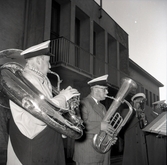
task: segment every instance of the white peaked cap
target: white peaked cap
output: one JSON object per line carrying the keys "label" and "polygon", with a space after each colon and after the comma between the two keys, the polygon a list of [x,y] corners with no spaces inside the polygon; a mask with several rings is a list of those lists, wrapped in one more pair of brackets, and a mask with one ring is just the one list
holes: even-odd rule
{"label": "white peaked cap", "polygon": [[50,40],[46,41],[41,43],[28,48],[21,53],[21,54],[19,55],[24,56],[25,59],[37,56],[44,55],[52,56],[52,54],[50,52]]}
{"label": "white peaked cap", "polygon": [[88,85],[92,86],[98,85],[103,86],[108,86],[107,77],[108,79],[108,74],[101,76],[94,79],[93,79],[86,84],[90,84]]}
{"label": "white peaked cap", "polygon": [[160,104],[164,104],[165,102],[165,100],[160,100],[162,101],[157,101],[151,104],[155,105]]}
{"label": "white peaked cap", "polygon": [[145,94],[143,93],[138,93],[134,95],[131,99],[131,101],[133,101],[138,98],[143,97],[141,98],[146,98]]}

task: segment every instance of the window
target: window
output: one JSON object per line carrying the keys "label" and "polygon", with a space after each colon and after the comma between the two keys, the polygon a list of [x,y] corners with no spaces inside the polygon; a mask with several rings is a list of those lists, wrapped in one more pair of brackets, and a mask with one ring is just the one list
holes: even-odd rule
{"label": "window", "polygon": [[148,102],[149,98],[148,95],[148,91],[149,90],[145,89],[146,99],[147,97],[146,105],[149,105],[149,100]]}
{"label": "window", "polygon": [[75,44],[77,45],[75,48],[75,66],[78,67],[79,67],[80,52],[80,48],[78,47],[77,46],[80,46],[80,20],[76,18],[75,19]]}
{"label": "window", "polygon": [[105,51],[105,31],[100,25],[95,22],[94,21],[93,28],[93,51],[94,59],[93,74],[97,75],[101,75],[105,73],[105,58],[106,60]]}
{"label": "window", "polygon": [[60,21],[60,5],[56,2],[53,0],[52,3],[52,11],[51,15],[52,13],[51,18],[51,39],[54,39],[59,37],[59,29],[60,23],[59,25]]}
{"label": "window", "polygon": [[141,87],[141,92],[144,93],[144,87]]}
{"label": "window", "polygon": [[79,46],[80,44],[80,20],[76,18],[75,21],[75,44]]}
{"label": "window", "polygon": [[94,30],[93,35],[93,74],[95,74],[96,70],[96,66],[95,68],[96,64],[95,66],[96,54],[96,32]]}
{"label": "window", "polygon": [[157,101],[156,100],[156,96],[157,95],[153,94],[153,102]]}
{"label": "window", "polygon": [[152,92],[150,92],[150,107],[152,107]]}
{"label": "window", "polygon": [[96,55],[96,32],[94,30],[93,35],[93,54]]}

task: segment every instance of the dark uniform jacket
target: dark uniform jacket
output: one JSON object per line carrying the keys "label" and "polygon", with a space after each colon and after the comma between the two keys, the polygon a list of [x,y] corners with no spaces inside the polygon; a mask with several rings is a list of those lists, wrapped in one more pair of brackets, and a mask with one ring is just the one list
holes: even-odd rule
{"label": "dark uniform jacket", "polygon": [[63,143],[62,139],[61,134],[57,132],[48,126],[34,138],[30,139],[25,136],[20,132],[15,123],[12,117],[11,116],[10,123],[10,136],[13,147],[16,154],[20,161],[23,165],[65,165],[65,159]]}
{"label": "dark uniform jacket", "polygon": [[148,165],[147,154],[147,148],[146,139],[144,133],[140,127],[139,124],[139,122],[135,115],[137,114],[133,113],[129,122],[126,126],[127,128],[125,132],[124,139],[124,147],[123,160],[122,165]]}

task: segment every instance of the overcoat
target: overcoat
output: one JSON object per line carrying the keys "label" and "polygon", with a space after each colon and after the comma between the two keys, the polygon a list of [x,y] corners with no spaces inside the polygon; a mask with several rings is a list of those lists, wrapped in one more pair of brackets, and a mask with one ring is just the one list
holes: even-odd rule
{"label": "overcoat", "polygon": [[[101,125],[101,122],[104,117],[105,113],[106,113],[106,109],[103,104],[99,103],[95,103],[97,102],[89,95],[81,101],[81,116],[84,122],[85,126],[85,135],[81,139],[77,141],[78,140],[75,141],[74,156],[74,161],[81,163],[98,163],[103,162],[104,165],[109,165],[110,157],[110,151],[105,154],[102,154],[98,152],[94,149],[92,144],[93,140],[92,140],[94,135],[99,133]],[[105,163],[104,161],[105,159]]]}
{"label": "overcoat", "polygon": [[[132,115],[131,119],[127,125],[125,130],[124,137],[124,149],[122,165],[166,165],[167,163],[166,154],[167,156],[167,140],[166,136],[158,137],[157,134],[153,133],[145,132],[139,127],[139,122],[135,115],[135,111]],[[148,121],[148,125],[153,119],[154,121],[155,116],[151,113],[149,111],[145,111]]]}
{"label": "overcoat", "polygon": [[141,128],[140,129],[138,118],[137,120],[136,115],[134,111],[129,122],[126,126],[126,128],[124,136],[124,149],[122,165],[148,165],[147,148],[146,138],[144,133]]}

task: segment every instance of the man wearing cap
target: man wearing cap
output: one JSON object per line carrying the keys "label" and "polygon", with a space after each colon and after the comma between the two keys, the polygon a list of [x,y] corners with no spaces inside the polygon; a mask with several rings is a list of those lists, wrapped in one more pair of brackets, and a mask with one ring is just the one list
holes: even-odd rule
{"label": "man wearing cap", "polygon": [[[105,100],[106,96],[108,93],[108,88],[107,79],[108,75],[104,75],[104,76],[99,77],[92,80],[87,83],[90,85],[91,92],[88,96],[81,101],[81,116],[85,124],[85,136],[82,140],[75,141],[74,158],[73,158],[76,163],[76,165],[110,165],[110,151],[104,154],[102,154],[98,152],[93,148],[92,144],[94,135],[99,133],[101,129],[102,130],[106,131],[105,132],[113,134],[112,133],[113,129],[110,124],[106,122],[102,122],[103,117],[104,118],[106,111],[106,109],[103,104],[100,103],[100,101]],[[115,140],[114,144],[117,141]]]}
{"label": "man wearing cap", "polygon": [[[10,127],[8,147],[7,161],[7,165],[65,165],[65,160],[63,142],[61,134],[49,127],[42,121],[38,119],[29,113],[25,110],[14,103],[14,102],[10,101],[10,105],[12,116],[10,122]],[[77,90],[70,87],[68,87],[60,92],[58,96],[52,97],[52,87],[50,82],[47,76],[50,66],[49,62],[50,58],[49,47],[50,41],[47,41],[40,44],[34,46],[22,51],[21,55],[26,59],[26,64],[24,69],[22,73],[24,77],[28,79],[34,86],[48,98],[52,100],[57,106],[64,108],[66,105],[66,101],[72,97],[79,94]]]}
{"label": "man wearing cap", "polygon": [[153,111],[154,117],[156,117],[164,111],[167,110],[167,103],[166,105],[165,100],[159,100],[161,101],[157,101],[153,103],[152,102],[153,107]]}
{"label": "man wearing cap", "polygon": [[[148,165],[147,144],[146,138],[144,133],[142,130],[148,123],[145,112],[145,107],[146,97],[144,93],[136,93],[131,99],[132,102],[131,103],[134,110],[132,115],[131,118],[126,126],[125,125],[124,132],[125,130],[124,137],[124,149],[122,165]],[[126,111],[126,109],[123,110]]]}
{"label": "man wearing cap", "polygon": [[145,110],[144,107],[146,99],[146,97],[144,93],[138,93],[132,97],[131,100],[133,104],[133,108],[134,108],[136,115],[137,120],[138,118],[140,128],[142,129],[148,124],[148,120],[147,122],[146,116],[144,110]]}

